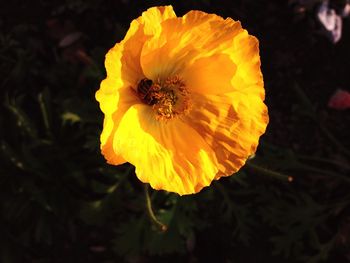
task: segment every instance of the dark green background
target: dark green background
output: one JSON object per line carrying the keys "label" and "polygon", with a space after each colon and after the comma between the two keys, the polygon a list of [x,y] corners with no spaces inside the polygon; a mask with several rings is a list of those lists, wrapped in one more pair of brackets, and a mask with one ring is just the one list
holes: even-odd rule
{"label": "dark green background", "polygon": [[[302,13],[297,5],[281,1],[222,1],[206,0],[174,1],[173,6],[179,17],[193,8],[241,21],[243,27],[260,40],[260,49],[270,121],[266,134],[262,138],[256,157],[250,161],[253,166],[245,167],[235,176],[221,179],[196,195],[181,197],[161,191],[150,191],[155,215],[168,226],[167,232],[160,232],[147,216],[143,186],[136,178],[133,167],[127,164],[119,167],[108,166],[99,151],[99,136],[102,126],[103,117],[94,98],[94,94],[105,75],[104,54],[116,43],[123,39],[130,22],[150,6],[170,4],[170,1],[84,1],[80,0],[52,1],[23,1],[13,0],[0,3],[0,108],[0,263],[25,262],[221,262],[350,262],[350,242],[349,111],[339,111],[327,108],[328,98],[339,88],[350,89],[350,30],[349,19],[344,19],[343,38],[335,46],[319,33],[321,26],[314,20],[315,0]],[[81,37],[69,46],[59,47],[60,40],[74,32],[81,32]],[[254,168],[256,165],[295,177],[291,184],[281,175]],[[334,6],[340,6],[342,1],[333,1]]]}

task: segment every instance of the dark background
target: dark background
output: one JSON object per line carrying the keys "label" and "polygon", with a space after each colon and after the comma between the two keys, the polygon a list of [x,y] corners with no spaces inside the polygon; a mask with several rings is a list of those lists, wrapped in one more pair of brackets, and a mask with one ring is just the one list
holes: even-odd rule
{"label": "dark background", "polygon": [[[229,1],[200,0],[180,1],[104,1],[100,0],[30,1],[13,0],[0,3],[0,109],[0,262],[8,263],[19,262],[243,262],[350,262],[350,241],[349,110],[338,110],[327,107],[329,98],[338,89],[350,90],[350,18],[344,18],[342,39],[335,45],[322,34],[322,27],[314,18],[319,1],[305,1],[303,6],[296,2],[263,0]],[[169,227],[162,233],[147,216],[143,187],[134,174],[134,168],[127,164],[119,167],[108,166],[99,151],[99,137],[102,127],[103,117],[94,98],[94,94],[105,75],[104,56],[110,47],[123,39],[131,21],[150,6],[172,4],[179,17],[190,10],[196,9],[241,21],[243,27],[260,40],[260,52],[266,92],[266,103],[269,107],[270,123],[251,166],[245,167],[234,176],[221,179],[196,195],[181,197],[161,191],[150,191],[154,211],[158,218]],[[345,1],[332,1],[332,6],[339,9]],[[288,182],[286,175],[293,177],[293,182]]]}

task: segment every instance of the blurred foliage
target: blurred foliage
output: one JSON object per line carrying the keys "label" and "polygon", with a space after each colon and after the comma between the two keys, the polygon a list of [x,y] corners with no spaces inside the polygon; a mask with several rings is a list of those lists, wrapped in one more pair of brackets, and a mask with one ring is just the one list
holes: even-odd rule
{"label": "blurred foliage", "polygon": [[[26,2],[14,0],[0,10],[0,83],[1,87],[0,144],[1,167],[0,174],[0,262],[8,263],[27,262],[229,262],[350,262],[349,163],[348,117],[344,114],[331,111],[323,106],[328,95],[327,85],[350,85],[349,76],[340,65],[346,66],[350,59],[342,58],[344,46],[350,43],[349,37],[335,47],[307,31],[313,28],[304,26],[305,20],[292,21],[293,13],[285,3],[264,1],[224,1],[220,4],[210,0],[176,2],[173,6],[180,15],[191,9],[198,9],[241,20],[244,26],[260,39],[262,61],[271,120],[268,132],[262,139],[257,155],[237,175],[214,182],[212,186],[195,195],[180,197],[171,193],[151,191],[151,200],[156,217],[168,227],[162,232],[148,217],[143,185],[136,179],[133,166],[127,164],[116,167],[107,165],[99,150],[99,138],[103,117],[93,96],[105,74],[103,64],[105,53],[114,43],[122,39],[131,20],[149,6],[170,3],[169,1],[148,1],[142,4],[136,1],[69,0],[48,2],[39,0]],[[310,72],[308,63],[317,63],[321,56],[331,62],[331,67],[319,63]],[[315,49],[314,55],[305,55],[306,49]],[[283,173],[293,176],[293,183]]]}

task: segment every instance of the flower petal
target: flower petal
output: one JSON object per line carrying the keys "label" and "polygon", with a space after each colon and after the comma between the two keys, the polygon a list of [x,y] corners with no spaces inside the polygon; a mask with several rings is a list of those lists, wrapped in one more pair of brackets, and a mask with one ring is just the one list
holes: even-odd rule
{"label": "flower petal", "polygon": [[140,24],[144,25],[144,34],[149,36],[158,35],[159,35],[162,29],[161,28],[161,23],[166,20],[172,18],[176,18],[176,15],[174,11],[172,6],[160,6],[158,7],[153,7],[146,10],[138,20]]}
{"label": "flower petal", "polygon": [[[150,36],[156,34],[160,30],[159,26],[162,21],[172,17],[176,17],[172,7],[170,6],[165,6],[163,7],[153,7],[142,13],[142,16],[132,21],[129,29],[124,40],[109,51],[110,55],[106,57],[106,63],[107,75],[110,75],[117,79],[121,79],[128,85],[134,88],[136,87],[139,81],[145,77],[140,62],[140,56],[142,48],[144,44]],[[122,47],[121,54],[115,55],[114,49],[119,45]]]}
{"label": "flower petal", "polygon": [[247,31],[242,29],[240,23],[229,18],[225,19],[215,15],[197,11],[191,11],[182,18],[175,18],[164,21],[160,24],[162,29],[161,33],[154,36],[146,41],[142,50],[141,59],[141,65],[145,75],[151,79],[156,79],[163,76],[180,75],[190,90],[205,94],[216,94],[229,92],[243,88],[247,85],[262,82],[262,76],[260,70],[260,61],[258,43],[257,39],[248,35]]}
{"label": "flower petal", "polygon": [[259,43],[257,39],[253,36],[248,35],[247,31],[245,30],[234,39],[234,46],[230,55],[232,60],[236,63],[237,67],[236,73],[231,81],[232,87],[233,87],[232,91],[242,91],[248,89],[249,93],[253,86],[257,86],[259,90],[264,91],[262,87],[263,85],[263,79],[262,74],[260,68]]}
{"label": "flower petal", "polygon": [[[130,86],[130,82],[135,82],[134,78],[135,79],[140,78],[135,76],[135,73],[138,77],[141,73],[134,68],[137,68],[137,63],[134,63],[133,57],[128,52],[128,45],[124,45],[118,42],[114,47],[110,49],[106,55],[105,64],[106,69],[107,73],[107,78],[102,81],[100,88],[95,95],[96,100],[100,102],[100,107],[102,111],[105,115],[111,115],[117,110],[116,105],[118,105],[119,97],[118,90]],[[130,35],[129,39],[132,38]]]}
{"label": "flower petal", "polygon": [[[113,62],[116,63],[115,60],[119,59],[121,67],[113,70],[118,70],[118,72],[113,74],[114,77],[122,79],[126,85],[134,87],[138,82],[144,75],[140,63],[140,54],[144,43],[148,37],[144,33],[143,29],[143,25],[137,20],[133,20],[127,33],[125,38],[120,44],[122,47],[122,55],[118,58],[113,56]],[[106,66],[107,70],[107,77],[108,75],[108,69]],[[106,57],[107,62],[108,57]]]}
{"label": "flower petal", "polygon": [[108,88],[104,86],[107,86],[109,82],[104,81],[101,86],[100,92],[96,94],[96,98],[100,103],[101,110],[105,110],[105,116],[103,126],[103,130],[100,137],[101,145],[101,151],[108,163],[116,165],[121,164],[126,162],[122,157],[113,150],[113,144],[114,136],[115,132],[119,125],[121,119],[126,111],[133,105],[140,102],[137,97],[136,97],[131,88],[123,88],[116,90],[113,95],[107,95],[102,93],[103,90]]}
{"label": "flower petal", "polygon": [[212,94],[228,92],[232,90],[231,81],[236,71],[236,66],[231,59],[229,55],[220,53],[211,56],[197,59],[184,70],[181,75],[182,79],[185,81],[187,88],[193,92],[197,92],[207,94]]}
{"label": "flower petal", "polygon": [[[151,107],[139,104],[133,106],[125,113],[115,134],[113,145],[114,152],[122,156],[136,167],[136,174],[142,182],[149,182],[152,187],[178,193],[181,195],[195,193],[201,190],[204,186],[208,186],[214,178],[216,173],[218,172],[215,154],[198,133],[190,127],[186,125],[179,120],[173,120],[166,123],[156,121]],[[189,138],[192,143],[187,143]]]}
{"label": "flower petal", "polygon": [[247,158],[255,152],[258,144],[259,138],[265,131],[268,121],[267,108],[259,94],[248,94],[241,92],[234,92],[230,93],[217,95],[208,95],[194,94],[193,100],[194,106],[190,114],[182,119],[201,134],[201,135],[214,151],[219,165],[219,171],[215,177],[227,176],[239,170],[244,164]]}

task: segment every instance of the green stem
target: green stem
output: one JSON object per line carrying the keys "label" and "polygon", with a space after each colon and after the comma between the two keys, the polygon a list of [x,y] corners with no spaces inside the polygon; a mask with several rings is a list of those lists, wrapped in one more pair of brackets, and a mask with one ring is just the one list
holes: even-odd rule
{"label": "green stem", "polygon": [[46,129],[46,131],[49,137],[51,137],[52,136],[51,129],[50,125],[49,116],[46,105],[45,104],[43,96],[43,93],[39,93],[38,96],[38,100],[42,114],[43,120],[44,120],[44,124]]}
{"label": "green stem", "polygon": [[270,177],[284,181],[288,182],[292,182],[293,181],[293,177],[274,171],[268,169],[260,166],[259,165],[247,162],[246,165],[249,169],[256,171],[264,175],[270,176]]}
{"label": "green stem", "polygon": [[163,232],[167,230],[167,226],[158,220],[155,215],[152,208],[152,203],[151,198],[149,194],[149,185],[147,184],[144,185],[144,190],[146,202],[147,213],[149,218],[153,224]]}

